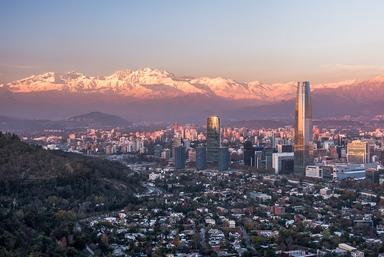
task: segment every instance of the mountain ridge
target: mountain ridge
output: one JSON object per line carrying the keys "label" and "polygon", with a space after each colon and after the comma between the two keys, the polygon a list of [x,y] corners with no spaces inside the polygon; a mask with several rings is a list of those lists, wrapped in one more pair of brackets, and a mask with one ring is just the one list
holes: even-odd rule
{"label": "mountain ridge", "polygon": [[[240,100],[243,99],[256,100],[265,102],[268,98],[272,100],[281,100],[287,98],[283,95],[287,93],[292,94],[295,90],[295,82],[280,83],[269,85],[258,81],[244,82],[239,82],[235,80],[218,77],[211,78],[209,77],[178,77],[171,73],[163,70],[145,68],[137,70],[123,70],[117,71],[110,75],[104,76],[87,76],[81,73],[75,72],[70,72],[63,74],[52,72],[34,75],[18,80],[3,84],[3,87],[14,93],[31,93],[53,91],[63,91],[73,93],[114,93],[119,95],[128,96],[140,99],[167,98],[185,96],[195,94],[199,95],[223,97],[223,98]],[[267,93],[272,91],[272,87],[278,87],[279,91],[271,95]]]}
{"label": "mountain ridge", "polygon": [[[188,77],[179,77],[169,72],[156,69],[145,68],[138,70],[121,70],[107,76],[97,76],[89,77],[81,73],[73,72],[62,74],[51,72],[32,76],[5,84],[0,89],[0,114],[8,116],[32,117],[42,119],[60,119],[80,113],[84,113],[99,110],[103,112],[116,114],[131,121],[195,121],[203,119],[208,115],[219,114],[226,118],[233,119],[285,118],[294,115],[294,100],[296,92],[296,82],[266,84],[259,81],[247,82],[239,82],[233,79],[201,77],[196,78]],[[331,117],[347,115],[373,115],[382,114],[384,94],[384,76],[379,76],[365,80],[354,79],[331,83],[311,84],[314,114],[317,117]]]}
{"label": "mountain ridge", "polygon": [[[64,74],[54,72],[50,72],[34,75],[7,83],[2,85],[2,87],[14,93],[31,93],[53,91],[62,91],[72,93],[110,93],[140,99],[171,98],[196,94],[200,95],[222,97],[227,99],[244,100],[254,100],[262,103],[266,103],[290,99],[294,97],[296,88],[296,83],[292,82],[268,84],[259,81],[241,82],[231,79],[220,77],[179,77],[167,71],[163,70],[147,68],[135,70],[120,70],[106,76],[87,76],[82,73],[72,71]],[[377,84],[384,84],[384,76],[379,76],[366,80],[359,80],[355,79],[329,83],[316,84],[312,85],[312,90],[334,89],[347,87],[356,86],[362,83]]]}

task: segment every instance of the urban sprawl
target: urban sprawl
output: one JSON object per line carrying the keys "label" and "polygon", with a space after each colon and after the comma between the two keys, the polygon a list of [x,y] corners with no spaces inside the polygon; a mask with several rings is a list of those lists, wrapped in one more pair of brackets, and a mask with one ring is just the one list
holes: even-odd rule
{"label": "urban sprawl", "polygon": [[[136,131],[131,128],[90,128],[71,131],[44,131],[38,135],[24,135],[23,140],[43,145],[46,149],[74,152],[117,161],[146,176],[146,193],[135,195],[140,204],[117,211],[79,221],[78,229],[86,228],[94,231],[107,242],[112,256],[286,256],[298,257],[305,256],[384,256],[384,128],[365,129],[357,128],[326,128],[312,125],[312,108],[309,82],[298,83],[294,125],[277,128],[248,128],[223,127],[218,116],[209,116],[205,126],[197,126],[190,124],[173,124],[164,129]],[[86,249],[91,256],[99,251],[98,246],[90,246]]]}

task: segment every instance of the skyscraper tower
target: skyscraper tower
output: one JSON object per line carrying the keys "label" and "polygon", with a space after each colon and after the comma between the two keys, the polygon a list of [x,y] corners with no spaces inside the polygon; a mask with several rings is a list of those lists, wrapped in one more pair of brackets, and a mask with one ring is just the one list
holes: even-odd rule
{"label": "skyscraper tower", "polygon": [[225,171],[229,169],[230,158],[230,154],[228,150],[228,147],[220,147],[218,150],[218,170],[221,171]]}
{"label": "skyscraper tower", "polygon": [[207,135],[206,139],[207,145],[207,161],[210,162],[217,162],[218,160],[218,154],[219,148],[221,145],[220,124],[220,120],[218,116],[211,116],[207,118]]}
{"label": "skyscraper tower", "polygon": [[182,143],[182,139],[179,135],[175,135],[172,140],[172,157],[176,156],[175,155],[175,149],[179,146],[181,146],[183,142]]}
{"label": "skyscraper tower", "polygon": [[249,166],[256,166],[255,157],[255,149],[251,141],[245,141],[244,144],[244,165]]}
{"label": "skyscraper tower", "polygon": [[196,169],[198,170],[202,170],[206,169],[206,148],[202,146],[198,146],[196,149]]}
{"label": "skyscraper tower", "polygon": [[174,157],[175,169],[185,169],[186,158],[185,153],[185,147],[181,145],[179,146],[177,146],[174,150]]}
{"label": "skyscraper tower", "polygon": [[297,175],[304,176],[305,172],[306,165],[313,163],[313,155],[312,114],[312,107],[310,95],[310,84],[308,80],[304,82],[298,82],[297,89],[296,101],[295,116],[295,134],[294,157],[294,170]]}

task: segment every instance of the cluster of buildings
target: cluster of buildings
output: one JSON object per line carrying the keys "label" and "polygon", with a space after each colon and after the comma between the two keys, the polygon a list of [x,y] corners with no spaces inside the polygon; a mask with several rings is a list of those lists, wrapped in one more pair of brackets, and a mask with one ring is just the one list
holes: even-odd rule
{"label": "cluster of buildings", "polygon": [[[112,256],[137,256],[141,255],[164,256],[292,256],[300,257],[309,256],[362,256],[383,256],[384,250],[384,190],[374,193],[362,184],[351,185],[322,181],[310,182],[273,175],[261,175],[245,170],[233,170],[226,172],[210,169],[198,171],[193,168],[178,172],[173,168],[151,168],[139,171],[148,176],[148,180],[145,184],[146,191],[137,195],[138,201],[137,205],[131,205],[120,211],[86,219],[79,223],[92,231],[96,238],[110,243],[104,246],[104,251],[109,251]],[[98,249],[98,245],[88,245],[95,253]]]}
{"label": "cluster of buildings", "polygon": [[[207,118],[206,135],[206,142],[205,146],[198,143],[194,150],[190,149],[188,154],[189,160],[195,162],[195,166],[198,170],[202,170],[207,168],[208,163],[216,166],[219,171],[225,171],[229,169],[230,161],[230,155],[228,147],[222,145],[221,136],[220,118],[217,116],[211,116]],[[184,169],[186,162],[186,154],[187,148],[183,145],[183,141],[182,139],[180,145],[174,148],[174,163],[176,169]]]}
{"label": "cluster of buildings", "polygon": [[30,139],[44,144],[47,149],[59,149],[93,155],[123,155],[138,161],[151,159],[174,167],[178,170],[182,170],[188,167],[194,167],[198,170],[214,168],[220,171],[224,171],[241,166],[256,170],[266,170],[279,175],[292,175],[322,179],[364,179],[368,173],[374,177],[375,181],[384,181],[384,177],[380,178],[380,172],[384,159],[384,133],[383,129],[362,130],[358,128],[347,129],[341,128],[328,128],[313,126],[312,121],[312,108],[309,82],[298,83],[297,90],[295,114],[295,125],[275,129],[267,128],[256,129],[246,128],[221,127],[221,119],[217,116],[208,116],[205,127],[199,127],[189,124],[184,125],[174,124],[164,129],[149,131],[142,131],[111,129],[89,129],[38,136]]}
{"label": "cluster of buildings", "polygon": [[87,254],[98,255],[98,251],[106,251],[113,256],[288,256],[296,257],[313,256],[384,256],[384,231],[384,178],[382,166],[384,162],[384,129],[376,128],[368,129],[312,126],[312,109],[309,82],[298,83],[295,113],[295,125],[273,128],[222,127],[219,116],[209,116],[204,127],[174,124],[164,129],[144,130],[140,131],[115,129],[88,129],[38,136],[24,139],[40,143],[49,149],[59,149],[91,155],[100,155],[121,160],[135,171],[149,177],[145,184],[146,192],[137,195],[137,204],[120,211],[86,219],[80,222],[94,233],[105,244],[103,250],[96,244],[86,246]]}
{"label": "cluster of buildings", "polygon": [[[297,88],[295,115],[294,141],[288,141],[273,134],[271,140],[270,147],[255,145],[254,142],[247,140],[243,145],[243,161],[244,165],[264,169],[272,168],[275,174],[285,175],[292,174],[301,177],[307,177],[323,179],[334,179],[338,180],[351,179],[363,179],[371,175],[376,182],[384,181],[384,177],[380,172],[384,159],[383,140],[381,131],[373,136],[359,140],[366,135],[353,135],[349,138],[341,131],[323,131],[319,127],[314,128],[312,122],[312,107],[310,93],[310,86],[309,82],[299,82]],[[381,134],[381,139],[378,140],[377,134]]]}

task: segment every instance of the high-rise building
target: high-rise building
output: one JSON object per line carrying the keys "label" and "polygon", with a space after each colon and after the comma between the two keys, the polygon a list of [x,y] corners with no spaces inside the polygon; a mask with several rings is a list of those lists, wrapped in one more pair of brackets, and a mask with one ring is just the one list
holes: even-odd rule
{"label": "high-rise building", "polygon": [[154,146],[154,156],[160,158],[161,156],[162,150],[163,152],[163,147],[159,144],[158,144]]}
{"label": "high-rise building", "polygon": [[220,147],[218,150],[218,170],[221,171],[225,171],[229,169],[230,157],[230,155],[227,147]]}
{"label": "high-rise building", "polygon": [[286,152],[282,153],[273,153],[272,156],[272,167],[275,171],[275,174],[288,174],[292,172],[293,172],[293,167],[294,153],[292,152]]}
{"label": "high-rise building", "polygon": [[167,148],[163,150],[161,154],[161,158],[165,160],[169,160],[171,156],[171,150]]}
{"label": "high-rise building", "polygon": [[244,144],[244,165],[249,166],[256,166],[255,157],[255,149],[251,141],[245,141]]}
{"label": "high-rise building", "polygon": [[180,136],[174,136],[174,138],[172,140],[172,157],[176,156],[175,155],[175,150],[177,147],[182,145],[182,140]]}
{"label": "high-rise building", "polygon": [[307,177],[323,179],[332,179],[333,177],[333,167],[329,166],[312,165],[308,165],[306,168],[305,175]]}
{"label": "high-rise building", "polygon": [[297,89],[295,115],[295,134],[294,157],[294,170],[296,174],[303,176],[305,175],[305,167],[313,162],[313,146],[312,123],[312,107],[310,93],[310,83],[307,81],[304,82],[298,82]]}
{"label": "high-rise building", "polygon": [[262,150],[258,149],[256,149],[255,154],[255,167],[259,169],[263,168],[264,166],[263,157],[262,159],[263,155]]}
{"label": "high-rise building", "polygon": [[206,169],[207,163],[206,152],[206,148],[202,146],[198,146],[196,149],[196,169],[198,170],[202,170]]}
{"label": "high-rise building", "polygon": [[174,150],[174,156],[175,168],[178,169],[183,169],[185,168],[186,158],[185,147],[183,146],[177,146]]}
{"label": "high-rise building", "polygon": [[352,142],[347,144],[347,161],[350,163],[357,164],[361,164],[368,163],[370,158],[369,155],[368,143],[363,141],[357,140],[352,141]]}
{"label": "high-rise building", "polygon": [[218,116],[211,116],[207,118],[207,135],[206,139],[207,151],[207,161],[210,162],[217,162],[218,160],[218,152],[221,145],[220,124],[220,120]]}
{"label": "high-rise building", "polygon": [[267,147],[262,149],[262,168],[266,169],[270,169],[273,168],[272,165],[272,157],[273,153],[278,152],[273,148]]}

